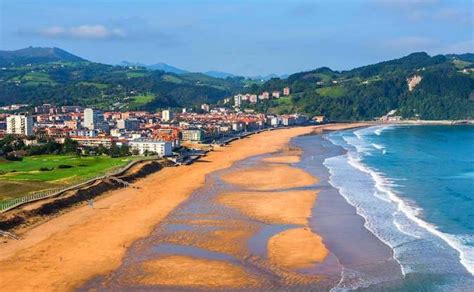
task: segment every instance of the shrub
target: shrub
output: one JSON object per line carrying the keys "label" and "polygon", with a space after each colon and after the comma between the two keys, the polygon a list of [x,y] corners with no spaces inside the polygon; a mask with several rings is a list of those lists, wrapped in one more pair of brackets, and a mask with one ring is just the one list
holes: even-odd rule
{"label": "shrub", "polygon": [[12,156],[8,155],[10,156],[6,156],[5,158],[10,161],[22,161],[23,159],[23,157]]}
{"label": "shrub", "polygon": [[41,167],[39,170],[42,171],[50,171],[54,169],[54,168]]}
{"label": "shrub", "polygon": [[60,164],[62,165],[58,165],[58,169],[66,169],[74,167],[70,165],[66,165]]}

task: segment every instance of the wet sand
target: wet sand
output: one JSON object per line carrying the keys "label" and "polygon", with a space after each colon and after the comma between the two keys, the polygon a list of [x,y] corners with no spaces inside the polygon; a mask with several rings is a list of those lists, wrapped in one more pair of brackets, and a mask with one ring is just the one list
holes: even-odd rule
{"label": "wet sand", "polygon": [[300,161],[300,157],[296,155],[287,155],[285,156],[281,156],[269,157],[262,160],[262,161],[266,162],[275,163],[296,163]]}
{"label": "wet sand", "polygon": [[[186,257],[168,258],[179,261],[174,271],[170,270],[169,285],[185,286],[194,285],[185,280],[176,282],[179,277],[173,276],[189,272],[189,263],[198,263],[200,267],[216,265],[238,276],[238,284],[231,280],[215,285],[264,285],[261,287],[281,287],[285,285],[298,285],[318,279],[304,274],[299,275],[287,270],[286,264],[271,263],[261,251],[271,237],[291,227],[277,227],[280,231],[267,232],[275,227],[256,220],[250,220],[241,209],[220,204],[217,199],[199,195],[194,192],[205,185],[207,175],[228,168],[234,163],[253,156],[281,151],[292,137],[312,132],[315,127],[303,127],[266,132],[237,141],[226,147],[218,149],[193,165],[176,168],[167,168],[135,183],[136,189],[128,188],[112,192],[96,202],[93,210],[85,206],[53,219],[22,234],[24,239],[18,242],[12,241],[0,245],[0,267],[1,289],[6,291],[47,290],[70,290],[76,288],[106,287],[110,288],[135,287],[132,280],[127,277],[127,271],[142,270],[145,283],[154,283],[166,267],[166,255],[178,255]],[[290,188],[307,187],[317,182],[315,178],[296,169],[297,175],[292,174],[294,181],[288,183],[288,179],[282,179],[277,191],[300,192]],[[237,189],[228,188],[225,193],[246,193],[258,191],[267,192],[276,186],[264,183],[265,187],[259,186],[258,181],[250,179],[246,185],[243,180],[231,180]],[[268,163],[264,168],[284,175],[290,168],[281,157],[277,163]],[[304,214],[295,217],[293,224],[306,225]],[[199,269],[195,270],[195,282],[199,287]],[[329,125],[334,130],[341,129],[348,125]],[[262,171],[252,166],[254,175],[258,177]],[[260,284],[251,279],[255,276],[264,280]],[[302,208],[307,210],[310,204],[308,199]],[[267,222],[281,220],[269,217]],[[210,262],[224,260],[227,264]],[[215,236],[206,240],[206,235]],[[93,278],[99,275],[106,277]]]}
{"label": "wet sand", "polygon": [[266,132],[236,141],[228,146],[210,153],[200,161],[192,165],[174,168],[166,168],[141,180],[134,184],[138,189],[127,188],[115,191],[95,203],[93,209],[85,206],[51,220],[21,235],[24,239],[20,241],[11,241],[0,245],[0,269],[1,287],[3,291],[26,290],[67,290],[77,287],[95,275],[111,272],[119,266],[128,247],[137,240],[149,234],[157,224],[182,202],[189,198],[193,191],[203,185],[207,174],[230,166],[234,162],[255,155],[277,151],[286,145],[292,137],[310,132],[312,127],[277,130]]}
{"label": "wet sand", "polygon": [[136,276],[132,282],[143,285],[157,285],[170,286],[210,288],[238,287],[240,288],[257,286],[258,279],[252,275],[249,274],[239,267],[223,261],[201,259],[197,259],[192,257],[180,256],[168,256],[158,259],[146,262],[141,266],[144,272],[144,276]]}
{"label": "wet sand", "polygon": [[314,233],[308,228],[297,228],[284,231],[273,236],[268,242],[269,260],[273,263],[291,269],[301,269],[310,267],[316,263],[324,261],[328,254],[328,250],[323,243],[321,237]]}
{"label": "wet sand", "polygon": [[248,216],[266,223],[273,224],[290,224],[307,225],[311,212],[312,207],[316,198],[316,191],[286,191],[281,192],[268,192],[232,193],[224,194],[219,197],[219,202],[237,209]]}
{"label": "wet sand", "polygon": [[[227,174],[223,177],[224,181],[244,187],[247,189],[256,190],[272,190],[276,188],[280,189],[284,189],[307,186],[315,184],[318,180],[316,178],[301,170],[287,165],[269,164],[263,164],[263,163],[256,167],[245,169]],[[280,163],[284,161],[284,157],[279,157]]]}
{"label": "wet sand", "polygon": [[[279,163],[267,162],[269,155],[260,155],[240,161],[229,168],[208,175],[205,186],[195,191],[188,201],[177,208],[145,239],[137,242],[129,250],[121,266],[113,272],[95,279],[82,286],[80,290],[97,289],[162,289],[178,287],[202,287],[199,279],[202,272],[198,269],[188,269],[187,265],[177,265],[172,261],[167,265],[159,265],[153,272],[143,270],[143,266],[150,262],[162,262],[173,256],[185,257],[191,261],[218,261],[230,264],[241,271],[240,282],[228,283],[222,286],[209,283],[207,289],[219,287],[238,289],[251,287],[257,289],[308,288],[322,280],[318,273],[306,269],[325,260],[328,252],[322,241],[321,237],[310,230],[308,221],[311,216],[311,210],[317,198],[316,178],[298,180],[299,176],[310,177],[306,172],[292,166],[288,150],[284,149],[269,156],[278,158]],[[241,177],[253,176],[257,169],[267,170],[257,175],[261,181],[266,180],[261,190],[255,190],[255,181]],[[290,186],[285,178],[294,178]],[[138,282],[133,279],[148,279]],[[192,283],[189,279],[196,279],[196,283]],[[187,275],[180,278],[174,275]],[[238,176],[238,180],[230,179]]]}

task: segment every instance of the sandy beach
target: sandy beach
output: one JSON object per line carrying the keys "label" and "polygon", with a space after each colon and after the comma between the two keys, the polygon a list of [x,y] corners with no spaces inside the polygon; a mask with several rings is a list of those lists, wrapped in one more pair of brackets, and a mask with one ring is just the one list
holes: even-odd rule
{"label": "sandy beach", "polygon": [[[301,127],[264,132],[235,142],[228,146],[217,149],[192,165],[166,168],[134,183],[135,188],[126,188],[110,192],[96,202],[93,209],[84,206],[62,215],[21,234],[22,240],[0,244],[0,290],[5,291],[32,291],[73,290],[95,276],[108,274],[120,266],[129,246],[138,240],[145,237],[177,207],[188,199],[195,190],[204,185],[206,175],[229,167],[234,163],[249,157],[284,150],[291,138],[313,132],[315,127]],[[298,155],[289,153],[265,161],[264,165],[246,172],[224,177],[226,181],[249,190],[243,192],[222,194],[217,201],[250,217],[267,222],[291,223],[302,227],[283,232],[269,241],[268,248],[271,262],[286,269],[297,269],[323,260],[327,252],[319,236],[306,229],[308,213],[317,197],[317,192],[290,189],[316,184],[318,179],[288,164],[298,161]],[[209,268],[228,275],[215,283],[210,281],[208,287],[256,286],[258,282],[253,276],[233,265],[222,261],[203,260],[187,257],[177,256],[168,258],[161,258],[142,265],[142,269],[147,273],[142,279],[144,283],[192,287],[205,287],[202,276]],[[237,255],[247,253],[244,243],[256,230],[242,222],[235,222],[230,229],[210,231],[216,240],[205,242],[198,238],[191,242],[201,242],[200,246],[212,250],[218,250]],[[324,127],[334,130],[361,126],[365,124],[342,124],[316,127],[320,131]],[[210,218],[193,216],[195,224],[223,225]],[[272,194],[272,189],[289,189],[286,194]],[[176,241],[181,243],[191,238],[183,233]],[[270,210],[288,206],[284,212],[276,214]],[[189,271],[191,266],[197,266],[188,277],[179,277]],[[295,246],[302,242],[306,245],[296,254]],[[175,268],[164,274],[163,269],[172,263]],[[292,259],[280,257],[286,253],[293,253]],[[240,248],[231,248],[238,242],[242,243]],[[272,175],[272,183],[268,183],[268,175]]]}

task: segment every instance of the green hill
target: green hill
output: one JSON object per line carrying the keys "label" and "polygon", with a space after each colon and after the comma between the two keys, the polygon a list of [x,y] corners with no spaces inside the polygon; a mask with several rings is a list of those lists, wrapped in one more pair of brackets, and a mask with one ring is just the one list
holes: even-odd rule
{"label": "green hill", "polygon": [[[168,107],[188,107],[197,106],[201,103],[211,103],[242,90],[245,84],[243,78],[229,78],[225,79],[215,78],[202,74],[194,73],[176,74],[157,70],[153,71],[138,67],[108,65],[90,62],[57,48],[27,48],[22,50],[12,51],[0,51],[0,63],[3,68],[0,72],[0,106],[15,103],[26,103],[32,105],[47,103],[59,105],[85,105],[110,110],[144,109],[151,110]],[[140,96],[148,96],[145,103]]]}
{"label": "green hill", "polygon": [[0,51],[0,66],[18,66],[30,64],[38,64],[50,62],[81,62],[86,60],[65,51],[58,48],[51,48],[31,47],[26,48],[13,51]]}
{"label": "green hill", "polygon": [[[399,114],[405,117],[419,117],[423,119],[461,119],[474,118],[474,100],[469,98],[474,91],[474,65],[473,54],[430,56],[424,52],[414,53],[402,58],[340,72],[334,71],[326,67],[310,71],[293,74],[286,79],[273,79],[260,86],[254,85],[249,91],[256,93],[267,90],[279,90],[288,85],[292,90],[291,106],[287,104],[282,113],[291,108],[291,110],[312,115],[324,115],[333,120],[365,120],[379,117],[394,109],[398,110]],[[282,108],[278,101],[271,100],[256,106],[260,111],[269,112],[278,112]],[[422,80],[410,91],[407,79],[418,75]]]}

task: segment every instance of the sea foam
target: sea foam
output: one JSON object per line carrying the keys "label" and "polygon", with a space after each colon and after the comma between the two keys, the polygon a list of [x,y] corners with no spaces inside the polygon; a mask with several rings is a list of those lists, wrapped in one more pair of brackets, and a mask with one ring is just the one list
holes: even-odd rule
{"label": "sea foam", "polygon": [[[402,213],[406,218],[431,234],[442,240],[459,254],[459,261],[471,275],[474,275],[474,247],[466,244],[473,241],[473,235],[455,235],[442,232],[434,225],[421,219],[422,209],[417,206],[413,203],[401,198],[393,189],[393,184],[385,175],[370,168],[362,162],[361,155],[365,155],[375,148],[380,150],[374,143],[365,142],[365,136],[372,134],[379,135],[388,127],[372,127],[353,132],[356,137],[343,136],[342,141],[335,139],[329,135],[329,139],[335,144],[342,146],[349,151],[343,158],[354,168],[370,176],[377,191],[372,194],[385,202],[389,202],[395,206],[392,222],[398,231],[409,237],[420,239],[423,235],[419,232],[415,231],[412,224],[398,222],[404,219],[395,214],[398,212]],[[368,208],[371,206],[365,206],[352,197],[354,195],[347,191],[341,183],[334,183],[334,158],[329,158],[324,163],[330,171],[331,175],[330,183],[337,187],[348,202],[355,206],[358,213],[366,219],[366,227],[380,239],[388,245],[394,248],[394,255],[402,267],[404,273],[411,268],[399,261],[395,247],[400,244],[395,240],[386,234],[382,234],[376,227],[369,213],[364,207]],[[355,148],[347,147],[346,143]]]}

